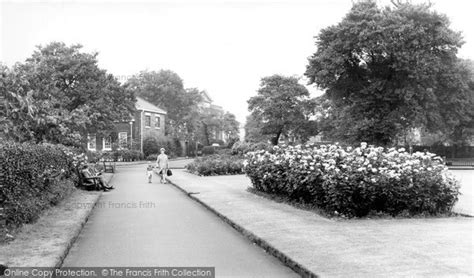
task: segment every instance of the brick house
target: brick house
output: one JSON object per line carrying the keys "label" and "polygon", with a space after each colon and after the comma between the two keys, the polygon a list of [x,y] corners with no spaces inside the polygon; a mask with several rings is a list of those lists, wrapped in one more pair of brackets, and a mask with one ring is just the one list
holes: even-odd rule
{"label": "brick house", "polygon": [[116,132],[116,136],[97,136],[94,134],[89,134],[88,137],[87,149],[91,151],[111,151],[113,144],[117,144],[117,148],[127,148],[136,149],[143,152],[143,139],[149,136],[160,137],[165,137],[165,119],[167,112],[162,109],[139,97],[137,97],[136,105],[136,111],[129,122],[117,122],[114,132]]}

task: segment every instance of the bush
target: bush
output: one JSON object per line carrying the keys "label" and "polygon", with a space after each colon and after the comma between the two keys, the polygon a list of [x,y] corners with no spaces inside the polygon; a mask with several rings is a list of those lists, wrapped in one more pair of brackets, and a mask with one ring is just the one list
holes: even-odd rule
{"label": "bush", "polygon": [[205,146],[204,148],[203,146],[202,153],[205,155],[211,155],[215,154],[215,148],[212,146]]}
{"label": "bush", "polygon": [[160,148],[165,148],[167,156],[171,158],[182,154],[182,147],[178,139],[171,139],[167,137],[155,137],[149,136],[144,139],[143,144],[143,149],[144,157],[148,157],[149,155],[156,154],[160,153]]}
{"label": "bush", "polygon": [[207,157],[196,158],[192,163],[188,164],[185,168],[190,172],[196,174],[205,176],[218,175],[222,175],[243,174],[243,159],[235,159],[235,157],[222,155],[212,155]]}
{"label": "bush", "polygon": [[86,152],[87,160],[90,163],[95,163],[101,160],[103,156],[103,153],[99,151],[91,151],[89,150]]}
{"label": "bush", "polygon": [[158,156],[158,154],[152,154],[146,157],[147,162],[148,161],[156,161]]}
{"label": "bush", "polygon": [[171,148],[172,149],[175,156],[181,156],[183,153],[183,148],[179,139],[177,138],[172,139],[173,145]]}
{"label": "bush", "polygon": [[1,185],[1,199],[5,199],[3,205],[5,209],[6,220],[8,225],[18,225],[36,220],[44,209],[56,204],[71,193],[74,189],[74,183],[77,179],[75,168],[78,162],[85,160],[85,155],[77,156],[67,148],[63,146],[45,144],[41,145],[9,143],[1,143],[0,147]]}
{"label": "bush", "polygon": [[232,154],[232,150],[227,148],[219,148],[218,150],[217,148],[216,154],[220,155],[231,156]]}
{"label": "bush", "polygon": [[111,154],[115,162],[116,161],[137,161],[142,160],[144,156],[143,155],[140,151],[135,150],[121,149],[123,150],[118,150],[111,153],[113,154]]}
{"label": "bush", "polygon": [[165,146],[161,145],[156,137],[150,137],[152,136],[144,138],[143,143],[143,152],[145,157],[150,156],[148,155],[159,153],[161,147],[165,147],[166,145]]}
{"label": "bush", "polygon": [[270,144],[265,142],[252,143],[248,142],[243,142],[237,141],[232,147],[232,154],[235,155],[243,155],[247,153],[252,151],[263,150],[272,151],[273,145]]}
{"label": "bush", "polygon": [[313,204],[330,214],[341,214],[348,217],[360,217],[372,213],[384,213],[395,216],[405,214],[413,215],[422,214],[437,214],[450,212],[457,199],[459,192],[459,184],[450,174],[444,165],[442,159],[430,153],[422,153],[418,152],[411,155],[403,149],[397,150],[393,148],[386,150],[380,147],[367,147],[365,143],[354,149],[349,147],[345,149],[337,145],[324,145],[319,147],[309,146],[301,146],[282,148],[274,146],[274,154],[267,151],[260,151],[247,153],[245,171],[250,178],[255,189],[263,192],[287,196],[294,200]]}

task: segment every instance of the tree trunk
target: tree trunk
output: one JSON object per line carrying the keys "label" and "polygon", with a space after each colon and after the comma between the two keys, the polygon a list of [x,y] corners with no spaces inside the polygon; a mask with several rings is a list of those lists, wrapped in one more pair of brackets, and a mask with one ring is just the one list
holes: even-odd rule
{"label": "tree trunk", "polygon": [[278,146],[279,139],[281,135],[282,132],[280,131],[275,135],[277,136],[273,137],[272,136],[271,143],[276,146],[277,144]]}

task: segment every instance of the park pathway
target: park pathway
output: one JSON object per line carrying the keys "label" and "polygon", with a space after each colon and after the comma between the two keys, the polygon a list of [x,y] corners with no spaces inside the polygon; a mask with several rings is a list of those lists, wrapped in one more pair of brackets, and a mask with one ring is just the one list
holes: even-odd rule
{"label": "park pathway", "polygon": [[145,176],[146,165],[132,165],[120,168],[111,182],[117,189],[103,194],[75,244],[70,251],[62,266],[151,266],[210,266],[216,268],[216,277],[298,277],[293,271],[280,263],[279,261],[248,241],[235,230],[171,185],[159,183],[155,175],[152,185],[148,183]]}

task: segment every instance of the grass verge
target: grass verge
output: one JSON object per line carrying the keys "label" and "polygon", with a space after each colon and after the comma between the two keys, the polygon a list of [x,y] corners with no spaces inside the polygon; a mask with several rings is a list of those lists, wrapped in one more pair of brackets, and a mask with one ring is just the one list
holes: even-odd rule
{"label": "grass verge", "polygon": [[59,267],[82,228],[100,196],[101,192],[92,192],[80,190],[74,190],[71,195],[62,201],[57,205],[45,211],[35,223],[26,224],[19,228],[13,241],[7,242],[0,244],[0,264],[17,267]]}

